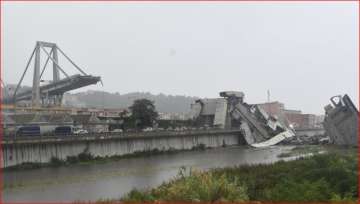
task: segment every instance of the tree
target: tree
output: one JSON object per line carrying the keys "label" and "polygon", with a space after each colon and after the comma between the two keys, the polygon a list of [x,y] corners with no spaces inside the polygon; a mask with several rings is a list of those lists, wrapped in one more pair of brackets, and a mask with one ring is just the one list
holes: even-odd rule
{"label": "tree", "polygon": [[137,128],[152,127],[158,116],[158,114],[155,108],[154,102],[147,99],[139,99],[134,101],[133,105],[129,107],[130,110],[132,114],[131,116],[133,120],[134,122],[135,120],[135,125]]}

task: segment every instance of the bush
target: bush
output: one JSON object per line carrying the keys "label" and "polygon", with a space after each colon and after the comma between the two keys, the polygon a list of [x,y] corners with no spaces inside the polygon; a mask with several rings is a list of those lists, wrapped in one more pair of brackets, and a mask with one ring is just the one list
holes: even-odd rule
{"label": "bush", "polygon": [[248,197],[246,193],[246,189],[243,185],[238,185],[236,181],[229,181],[225,175],[218,176],[210,172],[205,173],[196,171],[190,171],[190,176],[185,176],[186,169],[182,168],[175,180],[170,182],[150,191],[141,192],[137,190],[133,190],[126,196],[122,200],[126,202],[143,202],[159,200],[164,201],[196,202],[214,202],[218,201],[225,202],[236,202],[247,201]]}
{"label": "bush", "polygon": [[206,150],[206,148],[207,148],[205,144],[201,143],[197,145],[192,148],[192,150]]}
{"label": "bush", "polygon": [[66,161],[71,164],[78,163],[79,161],[78,157],[76,156],[67,156]]}
{"label": "bush", "polygon": [[85,162],[90,161],[94,159],[94,156],[92,154],[85,152],[83,152],[78,155],[78,160],[81,162]]}
{"label": "bush", "polygon": [[123,200],[127,202],[145,202],[143,201],[153,202],[155,200],[154,197],[151,196],[151,194],[142,192],[136,189],[132,189],[122,200]]}
{"label": "bush", "polygon": [[299,183],[291,179],[284,179],[283,181],[277,184],[271,189],[267,190],[266,200],[270,201],[283,202],[307,202],[311,201],[324,202],[331,200],[331,194],[329,185],[326,181],[322,180],[317,181],[313,182],[306,181]]}
{"label": "bush", "polygon": [[65,164],[65,161],[60,159],[56,157],[51,157],[50,161],[50,165],[53,166],[60,166]]}
{"label": "bush", "polygon": [[148,201],[170,201],[193,202],[216,202],[221,201],[236,202],[249,200],[254,201],[297,202],[320,202],[337,201],[356,202],[358,198],[357,169],[357,151],[351,151],[351,153],[342,153],[318,155],[287,162],[281,161],[273,164],[261,165],[248,165],[230,168],[222,168],[210,170],[209,172],[188,171],[182,166],[177,176],[172,180],[156,188],[142,192],[137,190],[134,190],[124,197],[123,201],[145,202]]}

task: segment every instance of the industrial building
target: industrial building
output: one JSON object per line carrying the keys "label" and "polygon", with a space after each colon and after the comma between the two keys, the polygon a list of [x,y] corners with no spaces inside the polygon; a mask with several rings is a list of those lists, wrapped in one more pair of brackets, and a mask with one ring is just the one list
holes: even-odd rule
{"label": "industrial building", "polygon": [[284,103],[278,102],[279,101],[275,101],[273,102],[272,102],[257,104],[258,105],[270,115],[275,116],[284,123],[288,125],[290,125],[291,124],[294,128],[299,129],[303,129],[320,128],[322,127],[321,123],[322,123],[321,117],[318,117],[314,114],[303,114],[301,110],[294,110],[286,109]]}

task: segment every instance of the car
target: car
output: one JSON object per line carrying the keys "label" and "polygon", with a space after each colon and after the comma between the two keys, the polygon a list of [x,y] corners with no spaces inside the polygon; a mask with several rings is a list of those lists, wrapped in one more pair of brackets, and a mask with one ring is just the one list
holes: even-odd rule
{"label": "car", "polygon": [[116,133],[114,132],[122,133],[124,131],[121,129],[115,129],[110,132]]}
{"label": "car", "polygon": [[144,132],[149,132],[154,130],[150,127],[148,127],[142,130]]}
{"label": "car", "polygon": [[81,129],[77,129],[79,130],[74,130],[74,132],[72,133],[77,134],[86,134],[89,132],[87,130]]}

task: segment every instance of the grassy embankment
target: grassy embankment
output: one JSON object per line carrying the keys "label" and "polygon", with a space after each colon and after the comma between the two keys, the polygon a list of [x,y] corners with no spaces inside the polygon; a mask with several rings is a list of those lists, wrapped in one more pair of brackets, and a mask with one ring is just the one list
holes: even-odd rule
{"label": "grassy embankment", "polygon": [[[206,172],[194,171],[188,169],[182,168],[174,179],[155,188],[149,190],[141,191],[134,189],[121,200],[127,202],[143,202],[166,201],[195,202],[239,202],[243,201],[306,202],[319,202],[336,201],[357,202],[358,194],[358,183],[357,179],[358,161],[357,149],[352,148],[347,150],[337,150],[327,153],[299,159],[287,162],[282,161],[268,165],[241,166],[229,168],[214,169]],[[107,200],[102,200],[98,203],[110,203],[113,201]],[[293,151],[300,151],[300,149],[296,149]]]}

